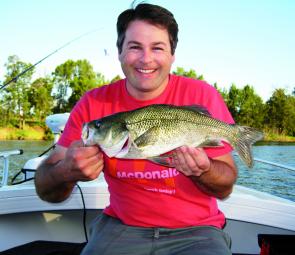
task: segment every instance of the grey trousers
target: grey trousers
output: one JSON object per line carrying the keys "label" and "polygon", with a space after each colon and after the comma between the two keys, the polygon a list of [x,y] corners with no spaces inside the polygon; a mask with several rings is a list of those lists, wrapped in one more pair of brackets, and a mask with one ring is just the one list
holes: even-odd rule
{"label": "grey trousers", "polygon": [[172,229],[162,228],[145,228],[128,226],[124,224],[119,220],[101,213],[96,219],[91,227],[91,235],[88,243],[82,251],[81,255],[199,255],[231,255],[230,247],[231,241],[229,235],[217,228],[208,226]]}

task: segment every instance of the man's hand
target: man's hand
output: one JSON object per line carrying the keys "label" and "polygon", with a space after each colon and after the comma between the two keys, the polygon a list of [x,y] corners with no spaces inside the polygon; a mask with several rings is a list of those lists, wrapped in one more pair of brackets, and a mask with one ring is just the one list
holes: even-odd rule
{"label": "man's hand", "polygon": [[67,150],[65,154],[65,158],[58,163],[64,171],[62,171],[65,182],[80,181],[88,181],[96,179],[99,175],[103,169],[104,164],[103,159],[103,155],[98,146],[94,146],[84,147],[83,141],[74,141],[71,145]]}
{"label": "man's hand", "polygon": [[78,181],[88,181],[96,179],[102,171],[104,166],[103,155],[98,146],[94,146],[84,147],[83,142],[81,141],[75,141],[67,148],[58,145],[48,157],[40,165],[37,169],[35,177],[35,182],[36,190],[40,198],[46,201],[53,202],[60,202],[69,197],[74,187]]}
{"label": "man's hand", "polygon": [[181,146],[183,147],[180,147],[175,150],[174,159],[175,168],[182,173],[187,176],[201,176],[201,175],[209,170],[211,166],[211,162],[204,150],[201,148],[194,148],[185,146]]}
{"label": "man's hand", "polygon": [[237,178],[237,169],[231,154],[228,154],[221,156],[213,158],[209,158],[205,152],[202,148],[194,148],[183,146],[176,149],[174,153],[173,159],[174,163],[176,169],[181,172],[185,175],[189,177],[201,190],[209,195],[214,196],[221,199],[227,197],[232,191],[233,185]]}

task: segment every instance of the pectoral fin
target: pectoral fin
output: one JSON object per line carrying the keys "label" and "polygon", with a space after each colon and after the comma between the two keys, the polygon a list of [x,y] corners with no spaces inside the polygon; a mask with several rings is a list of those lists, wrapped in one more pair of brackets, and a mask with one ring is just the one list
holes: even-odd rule
{"label": "pectoral fin", "polygon": [[134,144],[139,148],[142,148],[151,144],[155,144],[158,140],[158,139],[160,132],[160,128],[158,127],[153,127],[149,129],[144,133],[138,137],[134,140]]}
{"label": "pectoral fin", "polygon": [[168,167],[172,167],[171,168],[175,167],[175,166],[173,162],[173,158],[171,156],[167,155],[163,155],[161,156],[157,156],[149,158],[147,159],[153,162],[154,163]]}

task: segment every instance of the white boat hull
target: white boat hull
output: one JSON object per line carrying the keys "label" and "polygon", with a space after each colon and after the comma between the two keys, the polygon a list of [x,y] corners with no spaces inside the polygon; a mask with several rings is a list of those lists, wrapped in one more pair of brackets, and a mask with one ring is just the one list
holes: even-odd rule
{"label": "white boat hull", "polygon": [[[1,238],[0,245],[0,251],[38,240],[73,242],[81,243],[86,241],[83,228],[83,205],[80,192],[77,188],[73,191],[72,196],[67,200],[61,203],[55,204],[45,202],[39,199],[32,183],[13,186],[7,186],[0,188],[0,234]],[[295,203],[260,192],[238,186],[235,186],[234,191],[230,197],[224,201],[219,201],[219,207],[225,214],[227,218],[227,223],[225,230],[232,236],[232,249],[233,253],[248,254],[259,254],[259,249],[257,238],[257,234],[295,234]],[[84,196],[87,212],[87,227],[89,228],[92,219],[99,214],[104,207],[109,203],[109,196],[106,184],[103,180],[80,184]]]}

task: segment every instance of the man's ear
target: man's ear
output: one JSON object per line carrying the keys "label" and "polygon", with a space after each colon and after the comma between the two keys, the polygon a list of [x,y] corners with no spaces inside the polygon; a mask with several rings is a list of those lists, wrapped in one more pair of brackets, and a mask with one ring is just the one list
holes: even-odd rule
{"label": "man's ear", "polygon": [[123,57],[122,54],[122,50],[120,54],[118,50],[118,59],[121,63]]}

